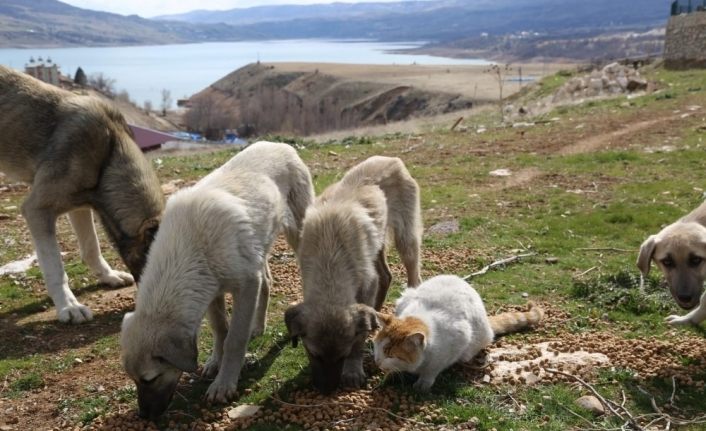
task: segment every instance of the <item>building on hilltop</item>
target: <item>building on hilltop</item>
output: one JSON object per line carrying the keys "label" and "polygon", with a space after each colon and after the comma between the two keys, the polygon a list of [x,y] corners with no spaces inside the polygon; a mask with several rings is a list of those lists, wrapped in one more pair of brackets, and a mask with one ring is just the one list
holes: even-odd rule
{"label": "building on hilltop", "polygon": [[49,58],[45,60],[40,56],[36,61],[32,56],[29,61],[25,66],[25,73],[26,73],[40,80],[56,86],[60,86],[60,78],[61,78],[58,65]]}
{"label": "building on hilltop", "polygon": [[706,11],[706,0],[674,0],[671,5],[671,15],[673,16],[683,14],[688,14],[693,12],[702,11]]}
{"label": "building on hilltop", "polygon": [[706,68],[706,0],[674,0],[671,7],[671,14],[666,31],[664,55],[665,67],[672,69]]}

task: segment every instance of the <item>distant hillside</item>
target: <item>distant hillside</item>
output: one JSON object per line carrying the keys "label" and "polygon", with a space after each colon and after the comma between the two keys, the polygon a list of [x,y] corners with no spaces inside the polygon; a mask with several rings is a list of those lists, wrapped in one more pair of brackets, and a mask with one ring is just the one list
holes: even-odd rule
{"label": "distant hillside", "polygon": [[595,29],[637,29],[664,25],[669,15],[668,1],[662,0],[640,0],[639,5],[633,0],[482,0],[478,1],[453,0],[413,1],[390,3],[375,3],[286,6],[273,6],[213,12],[203,11],[180,15],[173,15],[168,18],[194,22],[209,23],[220,22],[236,25],[247,32],[254,31],[266,32],[269,38],[366,38],[384,40],[403,40],[446,41],[476,36],[484,32],[496,35],[524,30],[538,32],[573,31]]}
{"label": "distant hillside", "polygon": [[349,75],[322,73],[314,66],[302,69],[285,64],[276,66],[257,63],[246,66],[228,75],[201,92],[191,97],[191,107],[183,122],[192,129],[210,135],[229,128],[238,129],[240,136],[278,132],[304,135],[363,126],[379,125],[420,116],[434,115],[472,107],[472,99],[459,93],[421,89],[407,83],[400,84],[354,78]]}
{"label": "distant hillside", "polygon": [[[665,25],[668,15],[668,1],[662,0],[630,0],[435,0],[421,1],[415,0],[379,3],[267,6],[223,11],[197,11],[150,20],[134,16],[125,16],[76,8],[55,0],[0,0],[0,47],[77,46],[184,43],[214,41],[322,38],[353,39],[369,39],[385,41],[425,41],[437,45],[433,53],[445,54],[444,48],[451,46],[454,51],[452,55],[484,55],[483,47],[488,41],[477,38],[490,36],[495,43],[491,55],[516,59],[529,58],[585,58],[573,54],[583,47],[591,47],[599,55],[602,51],[601,44],[583,43],[565,44],[554,40],[585,38],[589,35],[630,31],[642,31]],[[617,57],[623,52],[660,52],[659,40],[643,42],[637,48],[631,45],[623,49],[613,42]],[[528,43],[514,40],[506,43],[505,36],[522,31],[536,34],[545,39]],[[550,48],[532,54],[534,42],[549,41]],[[507,43],[513,44],[511,50],[503,49]]]}
{"label": "distant hillside", "polygon": [[77,8],[55,0],[1,0],[0,5],[0,47],[67,46],[123,45],[144,44],[159,44],[242,39],[242,33],[234,27],[149,20],[135,16],[125,16]]}

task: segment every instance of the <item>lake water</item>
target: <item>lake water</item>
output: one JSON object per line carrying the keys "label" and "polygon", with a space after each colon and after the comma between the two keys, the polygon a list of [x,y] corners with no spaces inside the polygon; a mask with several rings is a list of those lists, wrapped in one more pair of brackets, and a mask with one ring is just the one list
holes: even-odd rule
{"label": "lake water", "polygon": [[482,60],[465,60],[419,55],[393,54],[390,50],[413,48],[419,44],[396,44],[361,41],[288,40],[284,41],[234,42],[148,46],[121,47],[0,49],[0,64],[21,70],[31,57],[49,57],[59,65],[63,74],[73,76],[79,65],[89,75],[100,72],[115,81],[115,91],[126,90],[132,99],[141,105],[148,99],[156,109],[161,105],[161,93],[163,89],[169,90],[173,100],[190,96],[231,72],[245,65],[259,60],[263,62],[325,62],[359,64],[488,64]]}

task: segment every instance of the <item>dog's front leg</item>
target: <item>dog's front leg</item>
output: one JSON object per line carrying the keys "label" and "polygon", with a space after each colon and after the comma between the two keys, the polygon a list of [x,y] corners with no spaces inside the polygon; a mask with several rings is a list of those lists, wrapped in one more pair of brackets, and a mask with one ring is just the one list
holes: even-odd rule
{"label": "dog's front leg", "polygon": [[87,208],[80,208],[69,213],[69,219],[76,234],[78,241],[82,260],[98,278],[100,282],[114,288],[126,286],[135,283],[131,274],[125,272],[113,270],[105,260],[101,253],[91,210]]}
{"label": "dog's front leg", "polygon": [[262,273],[258,272],[254,275],[237,280],[228,291],[238,293],[237,298],[234,294],[234,306],[227,335],[224,341],[223,354],[217,376],[208,389],[206,395],[207,401],[225,403],[236,396],[239,376],[244,360],[256,306],[260,290]]}
{"label": "dog's front leg", "polygon": [[39,198],[35,194],[31,194],[22,206],[22,213],[27,221],[37,255],[38,261],[44,277],[47,290],[56,308],[58,320],[65,323],[82,323],[92,319],[93,315],[90,309],[79,302],[69,288],[68,279],[63,266],[59,247],[56,237],[56,225],[57,214],[38,203]]}
{"label": "dog's front leg", "polygon": [[341,383],[343,387],[354,388],[361,388],[365,383],[366,378],[363,366],[363,352],[365,344],[365,339],[356,343],[353,347],[349,356],[345,358],[341,379]]}
{"label": "dog's front leg", "polygon": [[706,292],[701,296],[699,305],[695,309],[691,311],[687,314],[683,316],[673,315],[668,316],[665,320],[669,325],[674,326],[679,326],[692,324],[697,325],[706,319]]}
{"label": "dog's front leg", "polygon": [[211,303],[208,308],[207,317],[210,323],[213,332],[214,342],[213,350],[211,355],[204,366],[202,372],[203,377],[213,378],[217,375],[223,355],[223,351],[224,341],[228,332],[228,326],[224,295],[219,293]]}

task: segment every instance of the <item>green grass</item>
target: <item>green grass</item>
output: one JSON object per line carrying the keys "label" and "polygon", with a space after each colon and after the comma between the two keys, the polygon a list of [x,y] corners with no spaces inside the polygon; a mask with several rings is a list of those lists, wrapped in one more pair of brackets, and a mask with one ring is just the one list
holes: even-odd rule
{"label": "green grass", "polygon": [[[635,261],[641,241],[700,204],[706,189],[704,132],[696,127],[704,124],[703,112],[674,124],[667,122],[649,133],[622,137],[616,148],[566,156],[532,147],[553,140],[568,144],[601,133],[605,120],[615,117],[633,123],[651,115],[673,115],[673,111],[685,112],[690,105],[706,106],[706,80],[704,72],[672,72],[656,69],[647,78],[661,83],[661,92],[635,99],[603,100],[557,109],[546,116],[560,121],[527,129],[521,138],[513,128],[495,128],[488,117],[467,119],[467,124],[484,124],[490,128],[485,134],[426,131],[411,143],[408,136],[363,137],[319,144],[306,139],[269,136],[270,140],[287,141],[296,146],[311,169],[317,193],[341,177],[344,169],[373,154],[401,156],[419,183],[426,227],[451,217],[459,220],[460,232],[444,237],[425,236],[423,246],[425,252],[443,257],[422,262],[426,277],[445,271],[465,276],[500,258],[529,250],[537,254],[472,280],[490,310],[526,302],[526,297],[554,305],[573,317],[562,330],[573,332],[611,330],[625,338],[650,337],[669,339],[671,331],[662,321],[667,314],[680,313],[662,284],[660,275],[654,270],[641,293]],[[419,402],[431,402],[442,412],[438,422],[463,423],[473,419],[480,430],[561,430],[581,428],[618,428],[623,424],[612,418],[595,418],[573,404],[584,392],[569,384],[491,387],[464,380],[456,368],[442,373],[430,395],[414,394],[409,381],[389,378],[382,386],[409,395]],[[262,404],[274,409],[273,390],[283,397],[310,384],[304,349],[290,347],[282,317],[289,299],[282,295],[272,295],[266,334],[250,342],[248,361],[241,375],[239,403]],[[109,364],[106,373],[120,375],[117,316],[102,324],[115,329],[61,351],[48,350],[17,357],[31,338],[7,340],[0,348],[0,382],[8,382],[0,395],[14,401],[42,389],[46,382],[72,369],[75,358],[89,356]],[[617,368],[602,370],[593,382],[606,397],[618,400],[624,390],[630,410],[637,415],[651,413],[650,400],[636,388],[647,388],[662,405],[669,397],[672,389],[670,381],[637,379],[631,371]],[[34,269],[22,277],[0,277],[0,319],[11,325],[49,306],[38,269]],[[116,411],[116,404],[135,409],[136,392],[127,380],[102,394],[88,389],[56,406],[76,424],[89,424]],[[163,156],[153,162],[162,181],[198,179],[234,155],[232,150],[186,156]],[[188,377],[171,408],[198,418],[202,407],[218,413],[222,408],[199,403],[210,382]],[[85,295],[94,294],[92,277],[75,254],[65,262],[74,290]],[[488,176],[489,171],[504,167],[516,172],[530,168],[539,172],[528,184],[507,188],[498,187],[504,180]],[[679,405],[685,418],[702,412],[702,389],[679,387]],[[538,98],[550,94],[571,76],[561,74],[547,79],[527,98]],[[20,337],[58,333],[52,323],[19,328]],[[200,338],[200,363],[208,359],[212,338],[205,323]],[[27,243],[10,246],[2,258],[26,255]],[[660,147],[667,142],[675,148],[673,152],[645,152],[646,147]],[[402,289],[398,278],[387,300],[394,301]],[[251,429],[279,430],[278,424],[262,423]],[[22,238],[20,228],[2,232],[5,237]],[[680,333],[703,338],[701,331],[681,328]],[[508,340],[522,342],[528,334],[509,336]],[[546,257],[557,257],[557,264],[547,264]],[[391,251],[390,262],[398,264],[398,257]],[[115,252],[107,252],[108,259],[115,263]],[[684,356],[684,366],[697,360]],[[591,323],[605,316],[608,323]]]}

